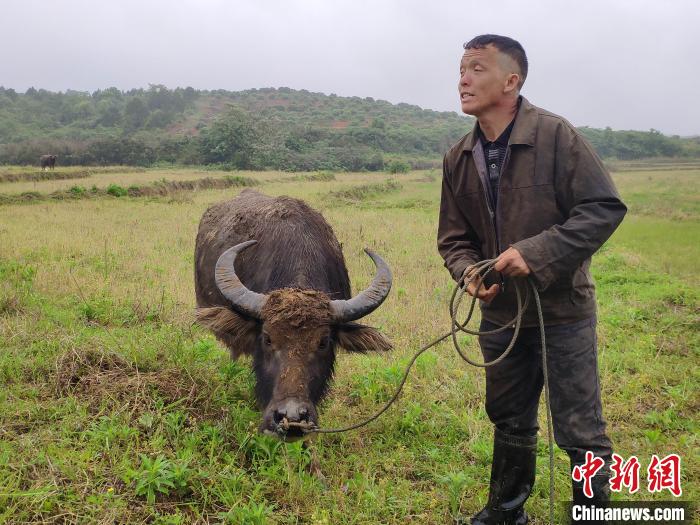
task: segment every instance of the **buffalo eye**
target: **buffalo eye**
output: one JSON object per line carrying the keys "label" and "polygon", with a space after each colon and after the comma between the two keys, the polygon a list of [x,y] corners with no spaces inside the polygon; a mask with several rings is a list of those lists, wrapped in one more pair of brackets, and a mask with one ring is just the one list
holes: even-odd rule
{"label": "buffalo eye", "polygon": [[263,333],[262,335],[263,339],[263,344],[266,346],[270,347],[272,344],[271,338],[270,337],[268,333],[264,332]]}

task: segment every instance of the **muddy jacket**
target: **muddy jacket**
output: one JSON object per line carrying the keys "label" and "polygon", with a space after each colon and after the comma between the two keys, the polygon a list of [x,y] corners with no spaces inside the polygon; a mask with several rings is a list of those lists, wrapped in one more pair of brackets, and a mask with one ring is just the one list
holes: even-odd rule
{"label": "muddy jacket", "polygon": [[[572,125],[564,119],[532,105],[523,98],[515,120],[501,172],[496,209],[492,209],[483,147],[475,132],[470,132],[451,148],[444,157],[442,191],[438,233],[438,249],[454,279],[459,280],[467,266],[483,259],[494,258],[511,246],[518,250],[531,270],[531,275],[540,292],[545,322],[552,325],[576,321],[593,316],[596,310],[594,286],[589,270],[591,256],[606,241],[623,219],[626,210],[609,175],[590,145]],[[501,325],[511,320],[516,312],[514,283],[506,278],[503,291],[489,304],[481,303],[483,318]],[[537,325],[534,304],[530,304],[524,320],[526,326]],[[501,276],[494,275],[486,283],[501,282]]]}

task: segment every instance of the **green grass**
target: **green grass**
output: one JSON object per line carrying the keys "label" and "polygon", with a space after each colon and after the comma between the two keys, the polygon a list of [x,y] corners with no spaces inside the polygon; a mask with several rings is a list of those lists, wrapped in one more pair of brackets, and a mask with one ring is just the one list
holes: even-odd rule
{"label": "green grass", "polygon": [[[247,360],[233,362],[212,336],[193,324],[192,254],[198,220],[208,206],[242,189],[199,190],[186,200],[114,198],[53,201],[0,207],[0,523],[266,523],[281,524],[448,523],[456,513],[473,513],[481,507],[487,495],[492,429],[483,407],[484,372],[464,365],[446,342],[424,354],[417,363],[398,405],[361,432],[319,436],[312,446],[327,480],[325,485],[309,474],[310,453],[297,443],[286,445],[255,433],[260,416],[252,396],[253,381]],[[593,271],[598,284],[601,383],[609,432],[619,453],[625,458],[636,454],[642,464],[642,490],[629,499],[670,499],[666,493],[651,497],[644,489],[645,469],[652,454],[680,453],[683,461],[683,500],[698,500],[699,314],[700,215],[697,206],[700,170],[628,171],[614,175],[631,214],[594,260]],[[266,193],[300,196],[324,213],[341,241],[355,290],[366,286],[374,271],[362,248],[373,247],[392,265],[395,285],[386,303],[366,320],[390,336],[396,348],[387,355],[340,355],[333,390],[321,408],[321,424],[337,427],[370,415],[390,396],[413,352],[448,327],[447,303],[452,284],[434,247],[441,177],[433,171],[395,175],[390,189],[384,175],[356,173],[301,177],[277,172],[253,174]],[[106,172],[94,176],[124,188],[162,180],[194,180],[193,170],[158,170],[136,173]],[[546,523],[548,488],[547,446],[544,435],[539,443],[537,481],[528,509],[535,523]],[[556,449],[556,497],[562,501],[570,494],[566,453]],[[78,187],[75,180],[33,182],[40,195],[62,188],[91,188],[92,178],[82,178]],[[0,184],[0,192],[9,193],[22,182]],[[475,340],[465,339],[469,351],[478,356]]]}

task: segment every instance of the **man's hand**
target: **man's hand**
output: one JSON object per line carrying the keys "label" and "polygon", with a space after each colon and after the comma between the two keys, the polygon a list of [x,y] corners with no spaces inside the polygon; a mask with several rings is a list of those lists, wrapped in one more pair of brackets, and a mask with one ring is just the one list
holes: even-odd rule
{"label": "man's hand", "polygon": [[527,264],[518,251],[514,247],[509,247],[507,250],[500,254],[494,266],[494,270],[499,272],[506,276],[516,277],[529,275],[531,271]]}
{"label": "man's hand", "polygon": [[[477,276],[469,283],[466,290],[469,295],[489,303],[496,297],[500,291],[500,285],[495,284],[488,288],[481,286],[481,278]],[[461,280],[466,281],[471,276],[472,272],[466,270]]]}

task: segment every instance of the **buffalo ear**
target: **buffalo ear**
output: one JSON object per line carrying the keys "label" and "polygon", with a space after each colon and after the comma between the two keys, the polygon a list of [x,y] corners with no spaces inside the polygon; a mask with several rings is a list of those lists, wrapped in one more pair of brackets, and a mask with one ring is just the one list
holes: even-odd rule
{"label": "buffalo ear", "polygon": [[259,326],[258,321],[242,316],[228,307],[198,307],[196,311],[196,323],[212,331],[216,337],[229,348],[232,358],[236,359],[243,354],[249,355],[253,353],[256,345],[259,332]]}
{"label": "buffalo ear", "polygon": [[390,341],[381,333],[376,329],[372,327],[357,323],[352,322],[341,324],[336,327],[336,340],[339,346],[350,352],[356,352],[365,353],[369,351],[384,351],[389,350],[393,347]]}

